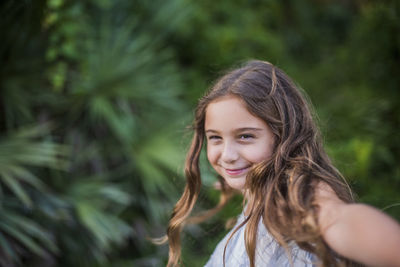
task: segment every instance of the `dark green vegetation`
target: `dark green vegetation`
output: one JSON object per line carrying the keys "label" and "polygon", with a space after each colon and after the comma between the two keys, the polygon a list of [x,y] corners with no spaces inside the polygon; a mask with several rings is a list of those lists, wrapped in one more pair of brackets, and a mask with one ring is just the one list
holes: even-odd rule
{"label": "dark green vegetation", "polygon": [[[400,9],[398,1],[322,1],[289,0],[241,1],[221,0],[122,1],[8,0],[0,3],[0,59],[1,104],[0,120],[0,266],[164,266],[168,248],[154,246],[145,238],[162,236],[169,214],[183,187],[183,159],[190,135],[185,127],[189,125],[195,103],[219,72],[245,59],[254,58],[267,60],[281,67],[301,85],[314,103],[328,151],[339,169],[343,172],[362,201],[380,208],[400,220],[400,44]],[[238,197],[216,217],[204,224],[187,228],[184,244],[184,262],[188,266],[202,266],[224,232],[224,221],[239,212],[241,201]],[[204,163],[205,184],[198,209],[212,207],[218,199],[218,192],[212,189],[213,175]]]}

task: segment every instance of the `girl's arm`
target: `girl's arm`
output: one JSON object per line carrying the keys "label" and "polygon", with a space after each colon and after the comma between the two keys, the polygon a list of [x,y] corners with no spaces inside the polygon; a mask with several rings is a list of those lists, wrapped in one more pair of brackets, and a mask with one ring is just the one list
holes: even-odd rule
{"label": "girl's arm", "polygon": [[348,258],[370,266],[400,266],[400,225],[392,218],[380,211],[370,206],[362,204],[347,204],[341,201],[330,187],[326,185],[319,185],[316,194],[316,200],[320,207],[318,218],[323,237],[329,246],[339,254]]}

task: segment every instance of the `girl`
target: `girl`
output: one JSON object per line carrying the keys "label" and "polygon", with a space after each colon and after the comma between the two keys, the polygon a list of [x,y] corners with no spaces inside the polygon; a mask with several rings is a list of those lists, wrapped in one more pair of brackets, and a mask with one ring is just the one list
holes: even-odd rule
{"label": "girl", "polygon": [[[168,266],[178,266],[180,259],[180,233],[185,224],[200,221],[222,207],[234,190],[244,194],[245,207],[234,228],[218,245],[206,266],[232,266],[350,266],[356,262],[373,266],[400,266],[400,226],[392,218],[369,206],[355,203],[350,188],[339,172],[334,168],[324,150],[318,130],[313,121],[309,107],[300,91],[282,70],[265,61],[250,61],[242,67],[229,72],[217,81],[209,93],[200,100],[195,114],[193,139],[186,159],[185,172],[187,181],[183,194],[175,206],[167,232],[169,244],[169,257]],[[220,177],[221,195],[220,204],[213,210],[203,216],[189,217],[200,191],[201,181],[198,159],[205,142],[208,160]]]}

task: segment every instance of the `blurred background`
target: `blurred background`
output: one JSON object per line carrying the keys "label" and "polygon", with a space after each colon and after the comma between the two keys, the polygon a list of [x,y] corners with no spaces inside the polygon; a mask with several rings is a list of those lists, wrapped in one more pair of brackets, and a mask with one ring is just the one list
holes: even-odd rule
{"label": "blurred background", "polygon": [[[0,266],[165,266],[168,247],[152,245],[147,238],[163,236],[170,213],[184,186],[183,163],[191,133],[188,129],[197,101],[221,72],[244,60],[254,58],[270,61],[288,73],[308,94],[315,107],[327,149],[335,164],[349,181],[359,200],[383,210],[400,222],[400,2],[396,0],[369,1],[353,0],[218,0],[153,0],[7,0],[0,3],[0,46]],[[203,266],[217,243],[226,232],[225,221],[240,212],[241,198],[236,196],[223,211],[205,223],[187,227],[183,241],[183,263],[189,267]],[[217,203],[219,194],[212,186],[215,178],[207,164],[203,161],[204,184],[197,210],[213,207]]]}

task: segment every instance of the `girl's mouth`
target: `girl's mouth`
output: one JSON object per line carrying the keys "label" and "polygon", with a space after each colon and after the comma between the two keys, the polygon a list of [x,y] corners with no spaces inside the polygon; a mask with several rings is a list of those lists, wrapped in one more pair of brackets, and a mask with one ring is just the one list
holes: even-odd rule
{"label": "girl's mouth", "polygon": [[224,168],[226,173],[231,176],[239,176],[246,172],[247,171],[249,167],[243,167],[245,168],[233,169],[228,169]]}

